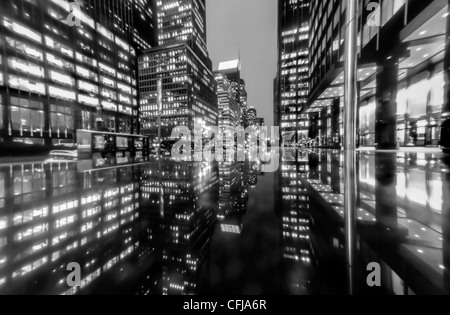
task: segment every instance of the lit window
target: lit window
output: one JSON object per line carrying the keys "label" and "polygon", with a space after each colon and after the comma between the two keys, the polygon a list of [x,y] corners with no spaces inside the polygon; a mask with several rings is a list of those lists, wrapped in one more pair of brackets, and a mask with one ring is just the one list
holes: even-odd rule
{"label": "lit window", "polygon": [[73,93],[72,91],[59,88],[58,88],[54,86],[49,86],[49,92],[50,96],[57,98],[70,100],[74,101],[76,100],[76,96],[74,91]]}
{"label": "lit window", "polygon": [[8,18],[4,18],[4,26],[9,29],[16,33],[26,37],[37,42],[41,43],[42,41],[42,37],[39,33],[35,32],[28,28],[22,25],[15,22],[11,22]]}
{"label": "lit window", "polygon": [[71,77],[60,73],[55,71],[50,71],[50,78],[54,81],[71,86],[74,86],[75,84],[75,80]]}
{"label": "lit window", "polygon": [[45,85],[42,83],[40,83],[23,78],[14,76],[13,75],[9,75],[9,83],[10,87],[25,91],[32,92],[44,95],[46,94],[45,89]]}

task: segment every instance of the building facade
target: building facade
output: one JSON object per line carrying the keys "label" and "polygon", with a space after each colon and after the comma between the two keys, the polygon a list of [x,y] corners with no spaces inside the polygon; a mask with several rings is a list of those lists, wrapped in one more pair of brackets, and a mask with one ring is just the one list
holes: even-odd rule
{"label": "building facade", "polygon": [[232,83],[228,80],[226,76],[220,72],[216,72],[215,77],[217,84],[217,91],[219,115],[219,124],[218,126],[223,137],[223,142],[225,147],[230,149],[235,147],[235,133],[236,127],[239,127],[241,123],[241,109],[240,104],[236,101],[236,97],[233,92],[233,88]]}
{"label": "building facade", "polygon": [[[139,66],[141,125],[141,130],[144,135],[152,136],[155,142],[158,134],[159,119],[161,119],[161,135],[163,139],[171,138],[173,129],[182,125],[192,130],[196,126],[217,125],[218,114],[215,79],[212,70],[212,63],[206,50],[206,22],[205,0],[182,1],[174,1],[158,2],[157,6],[159,47],[150,50],[140,57]],[[158,104],[158,92],[162,94],[162,109]],[[161,91],[158,91],[158,82],[161,82]]]}
{"label": "building facade", "polygon": [[245,115],[247,109],[248,103],[248,94],[246,90],[246,86],[245,81],[241,76],[241,63],[239,59],[235,59],[237,60],[233,60],[220,63],[218,69],[219,72],[226,76],[226,77],[230,83],[230,92],[233,96],[238,104],[239,104],[241,113],[240,124],[245,128],[248,126],[245,120],[246,116]]}
{"label": "building facade", "polygon": [[246,120],[249,127],[253,126],[260,127],[265,126],[265,119],[263,118],[258,117],[257,111],[254,107],[250,107],[246,112]]}
{"label": "building facade", "polygon": [[[395,148],[399,146],[437,146],[439,141],[439,126],[443,123],[442,118],[445,90],[445,76],[444,72],[446,33],[445,25],[448,17],[448,2],[439,0],[413,1],[397,0],[395,1],[381,1],[374,11],[367,0],[363,2],[359,18],[358,37],[361,44],[358,49],[359,126],[358,131],[360,145],[382,148]],[[311,88],[309,107],[305,112],[314,113],[315,138],[322,146],[341,144],[343,131],[342,122],[344,70],[344,40],[346,9],[342,3],[334,1],[320,1],[312,0],[311,5],[311,29],[310,34],[311,68],[310,72]]]}
{"label": "building facade", "polygon": [[279,51],[278,60],[278,73],[275,82],[275,93],[276,97],[275,102],[275,121],[281,128],[281,134],[283,143],[290,145],[308,139],[309,120],[307,114],[300,112],[306,107],[308,99],[309,89],[309,22],[310,0],[278,0],[279,17],[278,34],[278,47]]}
{"label": "building facade", "polygon": [[[143,6],[141,1],[116,1],[109,3],[97,1],[79,1],[79,10],[73,4],[63,0],[17,1],[7,1],[1,3],[0,26],[0,140],[4,143],[19,142],[23,143],[49,146],[62,142],[76,142],[76,129],[101,129],[113,132],[138,133],[138,102],[136,72],[137,68],[137,54],[139,50],[153,45],[154,26],[151,7]],[[140,15],[139,10],[145,11],[140,22],[134,24],[133,15]]]}

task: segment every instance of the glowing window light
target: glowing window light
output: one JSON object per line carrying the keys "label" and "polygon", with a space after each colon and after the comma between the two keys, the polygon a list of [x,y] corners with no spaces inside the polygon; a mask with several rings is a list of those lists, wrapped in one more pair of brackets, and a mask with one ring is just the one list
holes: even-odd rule
{"label": "glowing window light", "polygon": [[34,75],[38,77],[43,78],[44,76],[44,72],[43,68],[18,58],[9,58],[8,61],[9,66],[14,69],[18,71]]}
{"label": "glowing window light", "polygon": [[22,25],[15,22],[11,22],[8,18],[4,18],[4,26],[9,29],[16,33],[28,38],[37,42],[42,43],[42,37],[39,33],[35,32],[28,28]]}
{"label": "glowing window light", "polygon": [[54,81],[71,86],[74,86],[75,84],[75,80],[69,76],[65,75],[55,71],[50,71],[50,78]]}
{"label": "glowing window light", "polygon": [[108,30],[104,27],[98,23],[97,24],[97,32],[98,32],[104,36],[108,39],[112,41],[114,41],[114,37],[113,33]]}
{"label": "glowing window light", "polygon": [[1,218],[0,219],[0,230],[3,230],[7,228],[8,226],[7,217],[3,217]]}
{"label": "glowing window light", "polygon": [[89,97],[84,95],[79,95],[79,102],[89,105],[94,106],[98,106],[99,102],[98,98]]}
{"label": "glowing window light", "polygon": [[44,83],[39,83],[31,81],[27,79],[19,77],[13,75],[9,75],[9,83],[10,87],[18,89],[24,91],[32,92],[44,95],[46,94],[45,87]]}

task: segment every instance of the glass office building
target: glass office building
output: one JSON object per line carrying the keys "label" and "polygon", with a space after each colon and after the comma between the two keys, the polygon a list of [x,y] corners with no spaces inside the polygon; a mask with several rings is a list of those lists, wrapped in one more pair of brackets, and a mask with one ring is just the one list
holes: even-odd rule
{"label": "glass office building", "polygon": [[[141,130],[143,134],[156,137],[158,133],[158,119],[161,118],[162,139],[166,139],[172,137],[172,130],[178,126],[185,126],[193,130],[195,124],[202,126],[211,125],[216,126],[218,117],[216,90],[216,84],[212,69],[212,63],[206,50],[206,22],[205,0],[185,1],[158,1],[157,6],[159,47],[147,51],[139,60],[139,80],[141,123]],[[162,108],[158,108],[158,82],[162,82],[161,92],[162,96]]]}
{"label": "glass office building", "polygon": [[[358,83],[360,102],[358,135],[361,146],[376,146],[380,148],[394,148],[398,145],[403,146],[437,146],[439,141],[439,127],[442,123],[445,77],[444,71],[445,39],[445,25],[448,15],[448,4],[444,1],[431,1],[397,0],[380,2],[379,10],[370,9],[369,1],[363,1],[359,18],[358,37],[359,47]],[[311,1],[311,29],[310,33],[311,67],[310,71],[311,89],[308,113],[312,113],[313,138],[321,145],[328,146],[341,143],[343,131],[342,122],[344,70],[344,58],[345,4],[339,1]],[[389,100],[381,97],[390,94]]]}
{"label": "glass office building", "polygon": [[308,137],[309,122],[308,115],[299,113],[307,105],[309,89],[309,41],[309,9],[310,1],[296,0],[279,0],[278,5],[279,15],[278,38],[279,53],[278,60],[278,72],[276,81],[275,92],[276,97],[275,104],[275,121],[281,128],[282,142],[288,145],[299,142],[305,141]]}
{"label": "glass office building", "polygon": [[[151,46],[154,32],[152,21],[152,9],[141,1],[117,1],[110,3],[95,1],[80,1],[80,12],[67,1],[59,0],[8,1],[1,3],[0,44],[0,138],[3,143],[18,142],[50,146],[62,142],[74,142],[77,129],[102,129],[113,132],[134,133],[138,132],[138,102],[136,72],[138,50]],[[68,25],[70,13],[79,21],[82,27]],[[133,13],[142,17],[140,23],[133,24]]]}

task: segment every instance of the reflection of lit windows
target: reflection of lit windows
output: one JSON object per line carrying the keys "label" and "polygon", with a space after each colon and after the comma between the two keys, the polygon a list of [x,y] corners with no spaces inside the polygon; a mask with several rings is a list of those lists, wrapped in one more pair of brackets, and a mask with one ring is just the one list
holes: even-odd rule
{"label": "reflection of lit windows", "polygon": [[22,276],[23,276],[37,269],[42,266],[48,262],[48,257],[44,257],[38,260],[37,260],[31,264],[29,264],[14,272],[13,271],[12,278],[16,278]]}

